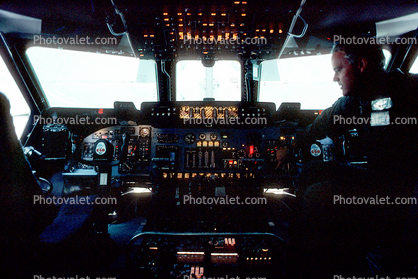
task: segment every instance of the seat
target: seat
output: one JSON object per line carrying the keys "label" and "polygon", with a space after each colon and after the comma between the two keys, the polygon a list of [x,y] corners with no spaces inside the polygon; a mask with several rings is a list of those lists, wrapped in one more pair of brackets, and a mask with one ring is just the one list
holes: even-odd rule
{"label": "seat", "polygon": [[[57,264],[57,252],[63,250],[61,246],[72,247],[73,257],[79,248],[72,239],[88,230],[92,231],[89,220],[91,220],[93,213],[93,204],[75,204],[71,202],[61,205],[58,211],[55,205],[40,204],[34,201],[34,197],[43,193],[34,176],[30,166],[23,153],[22,147],[16,135],[10,111],[10,104],[7,98],[0,92],[0,130],[3,134],[0,138],[0,172],[1,198],[0,209],[2,220],[2,230],[0,243],[2,274],[8,274],[14,278],[32,278],[35,270],[39,270],[39,263],[45,262],[43,257],[48,256],[47,264]],[[54,263],[49,262],[54,258]]]}

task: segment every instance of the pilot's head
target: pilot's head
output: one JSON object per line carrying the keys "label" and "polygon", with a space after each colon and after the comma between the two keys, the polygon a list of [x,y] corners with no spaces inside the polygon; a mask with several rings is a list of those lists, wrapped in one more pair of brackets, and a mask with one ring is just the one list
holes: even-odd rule
{"label": "pilot's head", "polygon": [[344,44],[336,43],[332,50],[332,67],[335,73],[333,80],[337,82],[341,87],[343,96],[353,96],[359,94],[363,91],[365,85],[369,82],[366,81],[371,78],[376,73],[384,72],[385,58],[381,46],[377,44]]}

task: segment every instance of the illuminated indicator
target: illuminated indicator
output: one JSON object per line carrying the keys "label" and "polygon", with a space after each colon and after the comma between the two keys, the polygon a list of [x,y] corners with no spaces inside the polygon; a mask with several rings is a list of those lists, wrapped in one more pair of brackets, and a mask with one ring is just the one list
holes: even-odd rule
{"label": "illuminated indicator", "polygon": [[98,114],[103,114],[104,110],[103,112],[103,109],[99,109],[98,112]]}
{"label": "illuminated indicator", "polygon": [[238,256],[238,253],[211,253],[211,256]]}
{"label": "illuminated indicator", "polygon": [[249,153],[252,154],[254,153],[254,147],[252,144],[249,148]]}
{"label": "illuminated indicator", "polygon": [[177,254],[182,255],[204,255],[204,252],[188,252],[184,251],[183,253],[183,251],[179,251],[178,253],[177,251]]}

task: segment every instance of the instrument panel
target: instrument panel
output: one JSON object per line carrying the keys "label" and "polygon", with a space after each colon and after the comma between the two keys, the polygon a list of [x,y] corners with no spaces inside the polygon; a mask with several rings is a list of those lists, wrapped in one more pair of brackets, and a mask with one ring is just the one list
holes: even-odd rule
{"label": "instrument panel", "polygon": [[[111,147],[112,152],[109,163],[112,167],[112,177],[121,178],[127,181],[135,181],[140,177],[156,175],[165,178],[181,180],[193,178],[197,176],[211,176],[227,179],[251,179],[294,174],[298,155],[293,149],[296,133],[296,127],[277,126],[270,122],[274,111],[274,104],[266,103],[260,103],[249,105],[233,102],[216,102],[210,103],[192,102],[186,104],[178,103],[143,103],[140,113],[139,125],[126,122],[121,125],[107,127],[94,132],[83,138],[77,152],[82,166],[94,164],[95,143],[99,140],[105,140]],[[287,163],[286,167],[278,165],[276,154],[278,150],[285,147],[290,159]],[[203,123],[198,124],[189,121],[198,119],[227,120],[235,119],[237,122],[211,124]],[[264,124],[258,124],[244,123],[246,118],[263,118],[267,120]]]}
{"label": "instrument panel", "polygon": [[83,140],[81,152],[81,161],[91,162],[93,158],[95,142],[100,139],[107,140],[113,147],[112,162],[119,162],[118,172],[121,174],[128,173],[135,173],[138,169],[143,169],[149,166],[151,155],[151,134],[152,126],[114,126],[102,129],[88,136]]}
{"label": "instrument panel", "polygon": [[283,130],[277,127],[267,127],[259,129],[244,130],[238,129],[221,129],[197,128],[193,129],[183,128],[157,128],[150,126],[139,125],[137,126],[114,126],[102,129],[86,137],[83,141],[81,151],[81,160],[87,162],[92,161],[95,142],[100,139],[106,139],[113,147],[112,163],[118,162],[118,172],[113,175],[141,173],[145,170],[150,171],[152,166],[168,172],[182,173],[180,176],[193,176],[193,173],[216,173],[220,175],[228,175],[232,173],[239,173],[269,171],[275,168],[276,151],[283,146],[290,146],[296,137],[294,133],[283,134]]}

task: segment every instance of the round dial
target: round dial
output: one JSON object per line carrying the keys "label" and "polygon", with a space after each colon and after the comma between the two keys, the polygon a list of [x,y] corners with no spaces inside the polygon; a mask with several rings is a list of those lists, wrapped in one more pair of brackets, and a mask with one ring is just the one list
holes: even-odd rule
{"label": "round dial", "polygon": [[150,129],[148,128],[144,128],[140,129],[140,136],[143,137],[149,137],[150,135]]}
{"label": "round dial", "polygon": [[246,156],[247,152],[243,149],[238,149],[236,153],[238,158],[244,158]]}
{"label": "round dial", "polygon": [[211,133],[210,136],[211,141],[212,140],[216,140],[217,138],[217,134],[215,133]]}
{"label": "round dial", "polygon": [[206,134],[204,133],[200,133],[199,135],[199,139],[204,140],[206,139]]}
{"label": "round dial", "polygon": [[189,133],[190,134],[186,134],[184,138],[184,140],[187,144],[191,144],[195,142],[196,138],[197,137],[193,134]]}

